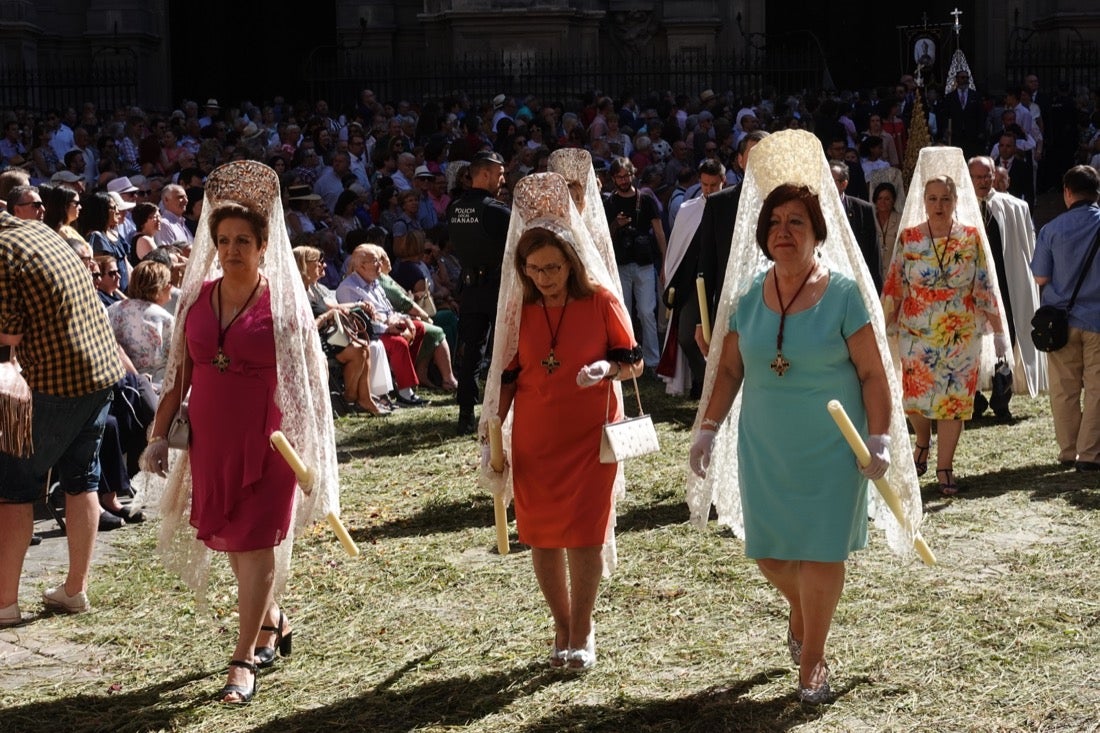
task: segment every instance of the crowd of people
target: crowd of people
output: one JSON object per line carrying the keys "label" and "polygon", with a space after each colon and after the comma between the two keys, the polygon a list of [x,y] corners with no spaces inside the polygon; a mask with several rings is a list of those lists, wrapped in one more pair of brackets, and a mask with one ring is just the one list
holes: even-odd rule
{"label": "crowd of people", "polygon": [[[278,605],[296,522],[337,509],[332,413],[360,412],[381,417],[455,393],[459,431],[488,442],[491,417],[505,423],[506,470],[482,466],[492,490],[514,499],[520,540],[531,546],[535,575],[555,621],[550,666],[588,670],[596,661],[593,609],[601,575],[614,565],[614,508],[623,470],[599,461],[600,428],[622,414],[620,380],[647,376],[700,403],[692,440],[688,504],[704,524],[713,503],[790,607],[786,636],[802,701],[818,704],[831,696],[825,645],[850,553],[867,544],[867,479],[886,478],[903,498],[912,531],[921,521],[917,478],[927,471],[934,433],[937,488],[948,497],[962,490],[952,463],[965,424],[990,406],[998,420],[1013,420],[1001,373],[1013,373],[1018,392],[1051,394],[1060,462],[1079,471],[1099,470],[1100,280],[1081,266],[1100,228],[1100,113],[1094,97],[1061,87],[1049,95],[1032,75],[1002,95],[979,95],[966,68],[954,69],[942,93],[909,77],[870,94],[792,95],[591,94],[574,104],[501,94],[481,105],[464,97],[384,104],[368,89],[334,115],[325,101],[221,107],[215,98],[161,115],[129,107],[102,119],[93,104],[37,116],[15,109],[0,140],[1,339],[4,361],[18,359],[34,394],[35,453],[29,460],[3,456],[2,557],[21,557],[32,538],[28,511],[50,469],[59,469],[50,501],[68,518],[69,576],[44,594],[46,605],[67,613],[87,611],[87,568],[96,532],[143,520],[139,510],[121,504],[137,471],[166,476],[176,533],[229,556],[238,583],[239,631],[221,700],[245,703],[256,693],[258,669],[291,652],[291,625]],[[841,397],[868,445],[872,462],[857,466],[827,417],[806,412],[807,396]],[[292,470],[266,450],[268,434],[281,429],[324,470],[304,509]],[[1046,354],[1025,333],[1036,309],[1071,305],[1067,346]],[[0,626],[22,622],[16,596],[21,564],[0,567]],[[184,463],[168,454],[168,428],[186,401],[195,430]],[[1035,233],[1035,195],[1057,185],[1070,211]],[[60,413],[81,417],[46,441]],[[206,577],[190,560],[181,569],[201,589]],[[62,312],[80,328],[64,327],[41,314]],[[34,250],[47,255],[22,274]],[[262,509],[246,500],[267,491]]]}

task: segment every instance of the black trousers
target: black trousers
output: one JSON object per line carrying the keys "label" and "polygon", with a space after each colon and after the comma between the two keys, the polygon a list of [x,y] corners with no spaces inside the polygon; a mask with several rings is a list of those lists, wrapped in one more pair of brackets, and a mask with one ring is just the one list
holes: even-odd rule
{"label": "black trousers", "polygon": [[694,333],[696,324],[701,323],[698,302],[697,298],[689,298],[676,310],[678,344],[684,352],[690,369],[693,387],[701,387],[705,378],[706,363],[705,356],[695,342]]}
{"label": "black trousers", "polygon": [[468,311],[464,306],[460,312],[457,331],[458,347],[457,400],[461,415],[472,415],[478,398],[478,387],[476,381],[476,373],[489,337],[490,332],[495,319],[495,313],[480,311]]}

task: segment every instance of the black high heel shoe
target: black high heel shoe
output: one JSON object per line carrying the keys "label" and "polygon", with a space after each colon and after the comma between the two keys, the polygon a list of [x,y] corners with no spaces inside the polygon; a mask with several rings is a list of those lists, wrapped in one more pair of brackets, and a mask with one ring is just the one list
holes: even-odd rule
{"label": "black high heel shoe", "polygon": [[[236,705],[249,703],[252,700],[258,689],[258,682],[257,665],[247,662],[239,660],[231,660],[228,665],[248,669],[253,675],[253,682],[251,688],[248,689],[240,685],[234,685],[226,684],[217,694],[217,700],[226,704],[231,704]],[[236,695],[238,700],[224,700],[229,695]]]}
{"label": "black high heel shoe", "polygon": [[254,652],[254,657],[259,668],[266,668],[272,666],[276,660],[276,647],[281,656],[288,657],[292,654],[292,644],[293,630],[284,636],[283,631],[285,623],[285,616],[280,609],[279,621],[277,626],[263,625],[261,631],[274,632],[276,636],[274,647],[255,647]]}

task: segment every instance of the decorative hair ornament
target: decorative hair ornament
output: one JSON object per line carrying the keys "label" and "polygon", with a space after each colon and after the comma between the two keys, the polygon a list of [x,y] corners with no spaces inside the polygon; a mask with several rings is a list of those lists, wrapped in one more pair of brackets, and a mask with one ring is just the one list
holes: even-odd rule
{"label": "decorative hair ornament", "polygon": [[589,172],[592,168],[592,159],[590,154],[587,150],[580,148],[559,148],[551,153],[548,159],[548,170],[562,175],[568,183],[586,184]]}
{"label": "decorative hair ornament", "polygon": [[516,185],[513,195],[513,206],[522,219],[528,222],[528,226],[545,226],[541,224],[534,224],[535,220],[556,220],[561,225],[568,227],[570,222],[569,206],[571,201],[566,179],[558,173],[536,173],[522,178]]}
{"label": "decorative hair ornament", "polygon": [[280,198],[280,187],[278,175],[271,167],[259,162],[246,160],[230,162],[215,169],[208,177],[205,186],[207,196],[212,202],[233,201],[258,211],[266,217],[270,216],[272,203]]}
{"label": "decorative hair ornament", "polygon": [[772,135],[760,141],[753,147],[753,158],[765,158],[769,165],[756,167],[755,178],[760,191],[770,192],[782,184],[792,184],[798,186],[805,186],[815,195],[820,194],[822,149],[819,139],[811,133],[801,135],[779,136]]}

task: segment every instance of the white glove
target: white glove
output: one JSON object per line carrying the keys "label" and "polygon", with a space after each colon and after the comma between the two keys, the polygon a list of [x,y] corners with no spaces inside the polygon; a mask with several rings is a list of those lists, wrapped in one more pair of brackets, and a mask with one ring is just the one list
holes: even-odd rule
{"label": "white glove", "polygon": [[996,355],[998,359],[1007,359],[1011,351],[1011,343],[1007,333],[994,333],[994,346]]}
{"label": "white glove", "polygon": [[167,440],[163,439],[158,440],[148,443],[146,447],[139,458],[139,468],[143,471],[156,474],[162,477],[167,476],[168,462],[168,455],[169,449]]}
{"label": "white glove", "polygon": [[890,464],[890,452],[891,439],[889,435],[882,434],[878,435],[869,435],[866,444],[871,456],[870,464],[859,467],[860,474],[871,480],[876,480],[884,476]]}
{"label": "white glove", "polygon": [[597,384],[608,376],[611,372],[611,366],[609,362],[605,360],[599,360],[581,368],[577,374],[576,381],[579,387],[589,387]]}
{"label": "white glove", "polygon": [[690,449],[689,458],[689,464],[692,471],[700,478],[705,478],[710,462],[716,431],[712,429],[701,429],[696,436]]}
{"label": "white glove", "polygon": [[[480,452],[481,459],[480,464],[482,468],[501,475],[504,471],[495,471],[491,465],[491,449],[488,443],[481,444],[481,454]],[[505,459],[505,467],[507,464],[507,459]]]}

